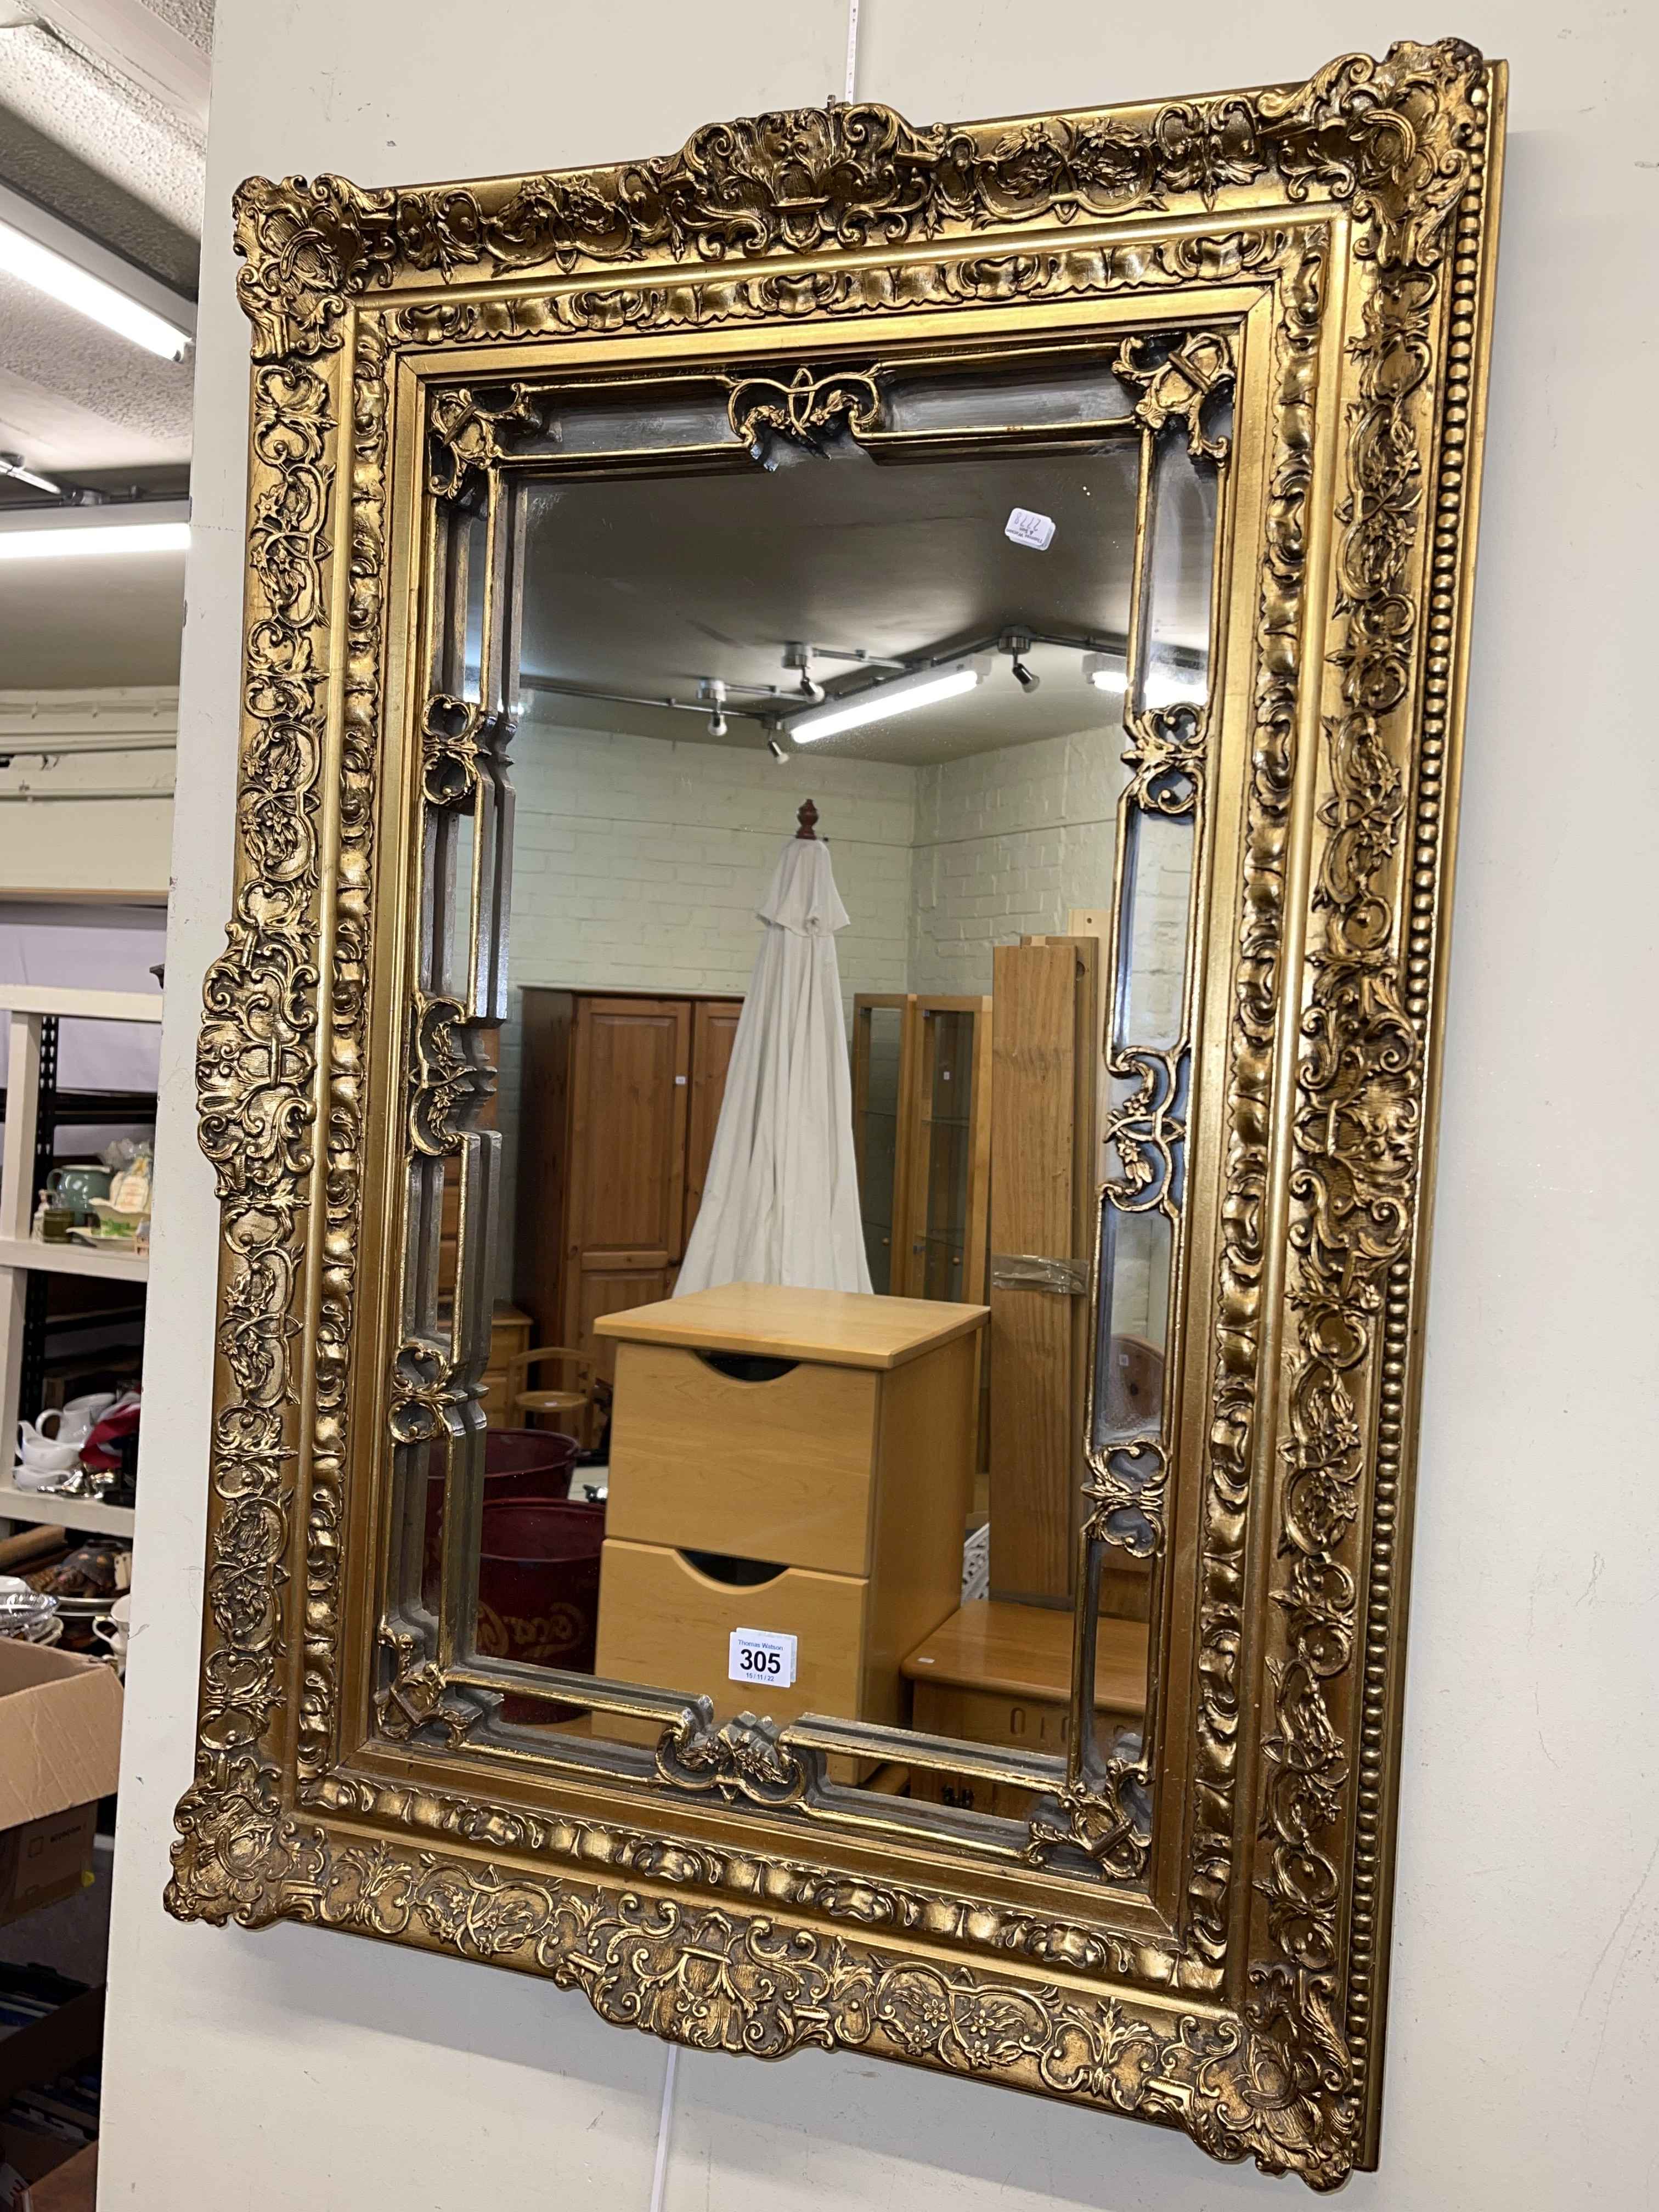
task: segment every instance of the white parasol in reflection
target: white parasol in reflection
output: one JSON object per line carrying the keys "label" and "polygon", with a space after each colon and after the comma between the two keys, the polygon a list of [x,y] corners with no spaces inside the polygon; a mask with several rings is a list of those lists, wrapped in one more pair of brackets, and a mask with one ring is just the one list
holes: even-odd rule
{"label": "white parasol in reflection", "polygon": [[809,799],[799,811],[800,830],[784,849],[758,914],[764,932],[735,1038],[702,1203],[676,1285],[676,1296],[736,1281],[869,1292],[872,1287],[862,1233],[852,1120],[850,1070],[835,937],[849,920],[836,886],[828,846],[815,836],[816,810]]}

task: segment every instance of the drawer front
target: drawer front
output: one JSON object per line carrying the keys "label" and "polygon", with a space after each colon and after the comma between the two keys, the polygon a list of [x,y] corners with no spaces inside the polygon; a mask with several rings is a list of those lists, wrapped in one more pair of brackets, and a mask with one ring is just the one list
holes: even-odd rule
{"label": "drawer front", "polygon": [[874,1371],[802,1364],[769,1381],[744,1382],[724,1374],[688,1349],[623,1343],[619,1348],[611,1437],[608,1530],[619,1537],[662,1546],[721,1553],[860,1578],[870,1571],[872,1475],[879,1378]]}
{"label": "drawer front", "polygon": [[[599,1675],[686,1694],[708,1694],[721,1723],[747,1710],[783,1723],[809,1711],[857,1718],[868,1586],[865,1581],[791,1568],[765,1584],[738,1587],[714,1582],[670,1548],[629,1542],[607,1534],[603,1551],[596,1669]],[[798,1638],[796,1680],[786,1690],[729,1680],[730,1634],[738,1627],[792,1633]]]}
{"label": "drawer front", "polygon": [[914,1682],[914,1724],[918,1731],[1041,1754],[1064,1756],[1069,1736],[1069,1715],[1065,1704],[1001,1692],[925,1680]]}

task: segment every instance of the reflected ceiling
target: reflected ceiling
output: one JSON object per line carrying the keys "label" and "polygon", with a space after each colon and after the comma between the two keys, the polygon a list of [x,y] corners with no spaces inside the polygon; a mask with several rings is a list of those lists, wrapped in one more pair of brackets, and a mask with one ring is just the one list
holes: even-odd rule
{"label": "reflected ceiling", "polygon": [[[717,475],[538,483],[531,494],[521,674],[529,694],[548,678],[619,693],[695,698],[700,680],[793,687],[781,655],[792,641],[909,660],[1018,629],[1121,641],[1127,627],[1138,443],[1127,438],[1092,453],[884,467],[846,441],[823,457],[786,452],[778,467]],[[1120,701],[1085,684],[1079,653],[1038,645],[1029,658],[1042,686],[1023,693],[1002,657],[976,692],[823,741],[811,750],[916,764],[1057,736],[1119,717]],[[545,693],[535,700],[535,719],[688,740],[763,745],[762,726],[732,714],[726,736],[712,736],[704,714],[587,702]],[[1170,640],[1201,647],[1207,631],[1207,529],[1182,526],[1175,585],[1161,629]],[[1016,506],[1049,516],[1056,528],[1045,552],[1011,543],[1004,528]],[[835,690],[851,672],[848,662],[822,661],[816,673]],[[1202,520],[1194,483],[1192,524]]]}

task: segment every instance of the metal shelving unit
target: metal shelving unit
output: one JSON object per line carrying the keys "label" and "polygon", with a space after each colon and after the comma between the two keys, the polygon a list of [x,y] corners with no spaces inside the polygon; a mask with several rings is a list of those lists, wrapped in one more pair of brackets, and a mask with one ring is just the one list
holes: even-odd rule
{"label": "metal shelving unit", "polygon": [[[144,1283],[149,1258],[77,1245],[44,1245],[30,1235],[35,1196],[52,1165],[56,1130],[64,1126],[113,1126],[155,1120],[155,1100],[146,1093],[59,1091],[56,1084],[58,1024],[63,1018],[160,1024],[161,996],[32,986],[0,987],[0,1011],[11,1013],[11,1030],[6,1085],[3,1153],[0,1157],[0,1450],[15,1449],[20,1407],[33,1388],[38,1400],[44,1332],[46,1276],[55,1273]],[[0,1522],[62,1526],[96,1533],[131,1534],[135,1519],[131,1509],[17,1489],[0,1478]]]}

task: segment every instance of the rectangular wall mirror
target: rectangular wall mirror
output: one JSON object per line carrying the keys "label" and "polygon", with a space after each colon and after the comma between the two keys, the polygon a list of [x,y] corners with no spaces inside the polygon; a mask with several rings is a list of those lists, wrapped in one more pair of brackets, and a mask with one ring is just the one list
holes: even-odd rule
{"label": "rectangular wall mirror", "polygon": [[1423,1267],[1502,113],[1503,70],[1455,41],[1338,61],[1300,88],[923,131],[873,103],[711,126],[672,158],[405,191],[252,179],[237,197],[241,295],[255,331],[237,905],[202,1032],[202,1133],[224,1200],[224,1253],[198,1780],[181,1808],[171,1910],[209,1921],[299,1918],[551,1975],[611,2022],[751,2057],[852,2046],[1184,2127],[1205,2150],[1329,2186],[1375,2160]]}

